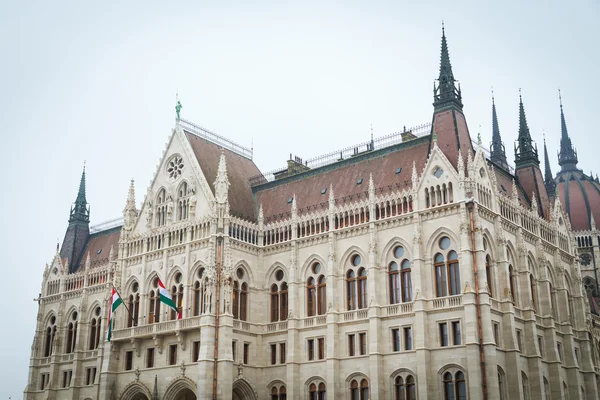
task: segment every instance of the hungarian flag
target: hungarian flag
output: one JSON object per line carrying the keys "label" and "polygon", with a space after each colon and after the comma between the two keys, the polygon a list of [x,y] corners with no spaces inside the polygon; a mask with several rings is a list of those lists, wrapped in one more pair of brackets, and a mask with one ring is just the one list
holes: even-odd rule
{"label": "hungarian flag", "polygon": [[159,295],[160,301],[173,309],[177,314],[177,319],[181,319],[181,314],[171,296],[169,292],[165,287],[162,281],[158,277]]}
{"label": "hungarian flag", "polygon": [[110,343],[112,330],[113,322],[113,314],[117,307],[122,304],[122,300],[114,287],[112,288],[111,305],[108,330],[107,335],[107,341],[109,341]]}

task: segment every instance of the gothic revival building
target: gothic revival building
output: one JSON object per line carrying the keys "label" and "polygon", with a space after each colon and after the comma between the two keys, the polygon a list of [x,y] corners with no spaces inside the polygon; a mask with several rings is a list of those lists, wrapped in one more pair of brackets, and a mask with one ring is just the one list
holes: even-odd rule
{"label": "gothic revival building", "polygon": [[[600,255],[594,213],[600,212],[600,183],[576,169],[577,157],[568,137],[562,107],[561,171],[554,180],[547,166],[543,176],[521,99],[515,169],[508,164],[493,103],[493,138],[490,155],[471,139],[463,110],[463,98],[453,74],[445,35],[443,35],[439,79],[435,87],[432,123],[309,161],[291,157],[285,169],[262,174],[252,160],[252,152],[179,117],[141,207],[137,208],[132,181],[123,212],[123,221],[90,228],[84,173],[62,246],[44,272],[25,399],[173,400],[178,399],[511,399],[597,399],[599,390],[598,343],[578,261],[582,259],[584,279],[592,278]],[[105,341],[110,294],[113,284],[125,303],[115,312],[111,342]],[[161,304],[158,292],[158,278],[167,286],[183,317]],[[597,297],[595,280],[590,292]]]}

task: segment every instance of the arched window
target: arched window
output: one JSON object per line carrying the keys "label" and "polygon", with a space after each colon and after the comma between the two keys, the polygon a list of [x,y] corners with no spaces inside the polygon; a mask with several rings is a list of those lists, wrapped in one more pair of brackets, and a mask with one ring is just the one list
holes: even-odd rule
{"label": "arched window", "polygon": [[167,217],[167,199],[166,190],[163,188],[161,188],[158,193],[156,202],[156,206],[155,225],[159,227],[165,225]]}
{"label": "arched window", "polygon": [[317,296],[318,300],[317,305],[317,313],[318,315],[322,315],[326,313],[326,280],[324,275],[321,275],[318,279],[318,283]]}
{"label": "arched window", "polygon": [[309,387],[309,400],[318,400],[318,396],[317,387],[313,382]]}
{"label": "arched window", "polygon": [[517,303],[517,296],[516,287],[517,287],[516,283],[517,277],[515,273],[514,269],[512,265],[509,265],[509,274],[510,288],[513,305]]}
{"label": "arched window", "polygon": [[285,386],[281,386],[279,389],[276,387],[272,387],[270,396],[271,400],[286,400],[287,398],[286,390]]}
{"label": "arched window", "polygon": [[362,379],[360,386],[360,400],[368,400],[369,398],[369,385],[367,380],[366,379]]}
{"label": "arched window", "polygon": [[[204,306],[206,293],[206,289],[208,284],[208,277],[205,276],[205,272],[204,268],[199,268],[197,275],[197,279],[194,284],[193,305],[193,315],[198,316],[206,311]],[[235,302],[234,305],[235,308]]]}
{"label": "arched window", "polygon": [[325,383],[321,382],[318,387],[318,396],[317,400],[326,400],[326,387]]}
{"label": "arched window", "polygon": [[90,322],[89,348],[89,350],[93,350],[97,349],[100,342],[101,324],[101,307],[96,307],[94,311],[94,315]]}
{"label": "arched window", "polygon": [[356,310],[356,276],[354,270],[349,270],[346,275],[347,295],[347,310]]}
{"label": "arched window", "polygon": [[71,320],[68,324],[66,336],[66,346],[65,353],[73,353],[75,350],[77,334],[77,312],[73,312],[71,316]]}
{"label": "arched window", "polygon": [[[286,282],[279,283],[273,283],[270,290],[271,294],[271,322],[282,321],[287,319],[288,309],[288,286]],[[283,271],[279,270],[275,272],[275,279],[279,282],[283,279],[284,275]]]}
{"label": "arched window", "polygon": [[134,282],[131,287],[132,294],[128,298],[128,304],[129,312],[127,318],[127,327],[138,326],[140,296],[138,292],[139,288],[139,284],[136,282]]}
{"label": "arched window", "polygon": [[188,189],[188,185],[186,181],[183,181],[180,185],[177,194],[178,195],[177,202],[177,220],[184,220],[188,218],[189,210],[189,197],[190,193]]}
{"label": "arched window", "polygon": [[47,327],[45,331],[44,355],[44,357],[48,357],[52,355],[52,349],[55,337],[57,331],[56,322],[56,316],[51,316]]}
{"label": "arched window", "polygon": [[367,307],[367,274],[365,268],[360,268],[358,271],[358,309],[362,309]]}
{"label": "arched window", "polygon": [[529,279],[531,295],[531,305],[534,310],[536,309],[536,300],[535,281],[533,275],[534,274],[529,274]]}
{"label": "arched window", "polygon": [[314,316],[316,312],[316,292],[315,281],[313,277],[309,277],[307,281],[307,316]]}
{"label": "arched window", "polygon": [[544,395],[544,400],[551,400],[550,393],[550,389],[548,379],[547,381],[546,377],[543,377]]}
{"label": "arched window", "polygon": [[497,371],[498,380],[499,384],[499,399],[502,400],[507,400],[506,383],[506,379],[504,371],[498,366]]}
{"label": "arched window", "polygon": [[467,398],[466,385],[464,373],[462,371],[458,371],[453,376],[451,372],[446,372],[443,376],[444,400],[466,400]]}
{"label": "arched window", "polygon": [[394,385],[395,389],[395,400],[406,400],[406,389],[405,387],[403,378],[401,376],[397,376],[399,377],[396,377]]}
{"label": "arched window", "polygon": [[521,376],[522,374],[522,386],[523,396],[524,400],[529,400],[530,398],[529,385],[529,381],[527,375],[522,371]]}
{"label": "arched window", "polygon": [[247,312],[248,290],[248,284],[244,281],[246,280],[244,268],[240,267],[236,270],[236,275],[237,279],[234,280],[233,287],[232,299],[233,307],[233,318],[245,321],[247,320]]}
{"label": "arched window", "polygon": [[356,254],[351,257],[351,267],[347,271],[346,275],[347,303],[348,310],[362,309],[367,307],[367,272],[365,268],[361,266],[361,259],[360,255]]}
{"label": "arched window", "polygon": [[[449,295],[456,295],[460,294],[460,272],[457,251],[449,250],[446,257],[440,252],[435,255],[434,260],[436,295],[438,297],[443,297]],[[440,250],[445,251],[451,247],[452,243],[448,237],[443,237],[439,240],[438,245]]]}
{"label": "arched window", "polygon": [[350,385],[350,395],[351,400],[360,400],[360,396],[359,385],[357,381],[353,379]]}
{"label": "arched window", "polygon": [[321,264],[318,262],[314,262],[311,267],[310,271],[311,275],[306,279],[306,315],[309,316],[322,315],[326,313],[326,279],[321,270]]}
{"label": "arched window", "polygon": [[239,319],[239,304],[240,292],[239,285],[237,280],[234,280],[233,284],[232,301],[232,308],[233,318],[235,319]]}
{"label": "arched window", "polygon": [[392,257],[394,260],[388,265],[389,281],[390,303],[395,304],[402,302],[408,302],[412,301],[412,291],[411,268],[410,261],[404,257],[405,249],[401,246],[396,246],[392,252]]}
{"label": "arched window", "polygon": [[155,277],[152,282],[154,289],[150,291],[149,296],[149,305],[148,312],[149,310],[148,321],[149,324],[157,322],[160,322],[160,299],[158,287],[158,279],[159,278]]}
{"label": "arched window", "polygon": [[[171,296],[173,300],[177,307],[177,312],[171,308],[170,315],[170,319],[173,320],[177,319],[178,314],[182,313],[183,291],[183,283],[178,285],[173,285],[171,289]],[[181,277],[180,277],[178,282],[181,282]],[[181,276],[181,274],[179,272],[177,275]],[[177,276],[176,277],[176,283],[177,281]]]}
{"label": "arched window", "polygon": [[492,272],[491,259],[490,254],[486,255],[486,265],[485,263],[486,271],[486,278],[489,292],[488,292],[490,297],[494,297],[493,290]]}

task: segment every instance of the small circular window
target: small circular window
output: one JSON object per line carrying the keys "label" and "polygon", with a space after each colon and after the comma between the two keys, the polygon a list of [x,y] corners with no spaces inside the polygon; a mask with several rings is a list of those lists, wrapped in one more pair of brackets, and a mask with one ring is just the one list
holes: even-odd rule
{"label": "small circular window", "polygon": [[357,266],[361,264],[361,259],[360,255],[354,255],[351,260],[351,262],[353,266]]}
{"label": "small circular window", "polygon": [[132,286],[132,291],[133,293],[137,293],[139,289],[139,285],[138,282],[134,282]]}
{"label": "small circular window", "polygon": [[394,256],[397,258],[399,258],[403,257],[404,253],[404,248],[401,246],[397,246],[394,250]]}
{"label": "small circular window", "polygon": [[447,237],[442,237],[439,242],[439,245],[442,250],[445,250],[449,248],[451,244],[451,240]]}
{"label": "small circular window", "polygon": [[236,272],[237,277],[240,279],[242,279],[244,276],[244,272],[242,268],[238,268]]}
{"label": "small circular window", "polygon": [[312,269],[313,273],[317,274],[321,271],[321,267],[320,263],[314,263],[312,267]]}
{"label": "small circular window", "polygon": [[181,273],[177,273],[175,276],[175,282],[177,283],[181,283],[182,279],[182,275]]}
{"label": "small circular window", "polygon": [[170,179],[177,179],[181,174],[184,167],[184,163],[182,157],[178,156],[174,156],[167,164],[167,173]]}
{"label": "small circular window", "polygon": [[281,281],[283,279],[284,275],[283,271],[281,270],[277,270],[275,274],[275,276],[277,281]]}
{"label": "small circular window", "polygon": [[439,178],[443,175],[444,171],[441,167],[437,166],[436,166],[433,171],[434,176],[438,178]]}

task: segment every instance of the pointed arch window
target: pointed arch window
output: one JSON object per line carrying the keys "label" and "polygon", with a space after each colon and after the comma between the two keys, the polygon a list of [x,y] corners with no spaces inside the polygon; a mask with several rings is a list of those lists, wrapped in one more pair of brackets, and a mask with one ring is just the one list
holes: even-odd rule
{"label": "pointed arch window", "polygon": [[171,296],[177,307],[177,313],[175,310],[171,309],[170,314],[170,319],[173,320],[177,319],[177,314],[181,315],[182,311],[183,293],[183,286],[184,285],[181,284],[172,286],[171,292]]}
{"label": "pointed arch window", "polygon": [[321,272],[321,263],[316,262],[311,265],[311,276],[309,276],[306,282],[306,315],[310,317],[317,315],[322,315],[326,313],[326,278]]}
{"label": "pointed arch window", "polygon": [[493,297],[493,291],[492,286],[493,288],[492,276],[492,272],[491,259],[490,254],[486,255],[486,262],[485,266],[486,270],[486,279],[488,287],[488,292],[490,297]]}
{"label": "pointed arch window", "polygon": [[158,287],[158,278],[154,277],[153,284],[154,289],[150,291],[149,296],[149,308],[148,323],[150,324],[160,322],[160,301]]}
{"label": "pointed arch window", "polygon": [[405,258],[405,249],[401,246],[397,246],[393,249],[391,257],[393,258],[388,267],[389,290],[390,298],[390,304],[396,304],[402,302],[408,302],[412,301],[412,290],[411,267],[410,261]]}
{"label": "pointed arch window", "polygon": [[187,182],[183,181],[180,185],[177,192],[177,220],[179,221],[188,219],[189,214],[189,200],[190,194]]}
{"label": "pointed arch window", "polygon": [[248,290],[248,285],[245,279],[246,274],[243,268],[239,267],[236,271],[236,275],[237,279],[235,279],[233,284],[232,303],[233,303],[232,310],[234,319],[238,319],[243,321],[247,321],[247,312]]}
{"label": "pointed arch window", "polygon": [[91,320],[90,323],[89,346],[89,350],[94,350],[98,348],[100,342],[101,324],[101,307],[96,307],[94,311],[94,315]]}
{"label": "pointed arch window", "polygon": [[394,400],[416,400],[416,387],[414,377],[411,375],[407,375],[406,377],[400,376],[396,376],[394,383]]}
{"label": "pointed arch window", "polygon": [[369,400],[369,385],[367,379],[362,379],[359,384],[358,380],[355,379],[350,382],[350,395],[351,400]]}
{"label": "pointed arch window", "polygon": [[208,282],[208,277],[205,276],[205,268],[199,268],[197,275],[197,279],[194,284],[193,305],[193,315],[198,316],[206,312],[204,305],[205,305],[205,299]]}
{"label": "pointed arch window", "polygon": [[351,265],[346,274],[346,290],[347,306],[348,310],[362,309],[367,307],[367,272],[365,268],[361,266],[362,262],[360,255],[356,254],[351,257]]}
{"label": "pointed arch window", "polygon": [[[451,296],[460,294],[460,272],[458,256],[455,250],[449,250],[446,257],[440,252],[434,256],[436,296],[438,297]],[[443,251],[447,249],[451,246],[451,240],[447,237],[443,237],[439,242],[440,249]]]}
{"label": "pointed arch window", "polygon": [[535,280],[533,276],[534,275],[530,273],[529,276],[530,291],[531,297],[531,305],[534,310],[536,310],[536,297]]}
{"label": "pointed arch window", "polygon": [[347,297],[347,310],[356,310],[356,275],[354,270],[348,270],[346,275]]}
{"label": "pointed arch window", "polygon": [[466,400],[467,398],[466,386],[464,373],[461,371],[459,371],[454,374],[447,372],[443,375],[444,400]]}
{"label": "pointed arch window", "polygon": [[317,314],[322,315],[326,313],[326,280],[324,275],[320,275],[318,279],[317,288]]}
{"label": "pointed arch window", "polygon": [[161,188],[158,193],[156,202],[156,206],[155,225],[158,227],[165,225],[167,217],[167,196],[165,188]]}
{"label": "pointed arch window", "polygon": [[271,322],[282,321],[287,319],[288,309],[288,286],[286,282],[283,282],[280,284],[275,283],[271,285]]}
{"label": "pointed arch window", "polygon": [[45,331],[44,355],[44,357],[48,357],[52,355],[52,349],[54,342],[55,336],[57,331],[56,322],[56,317],[51,315],[49,322]]}
{"label": "pointed arch window", "polygon": [[509,279],[511,295],[512,299],[511,299],[513,304],[517,304],[517,296],[516,287],[517,287],[516,283],[517,277],[513,266],[509,264]]}
{"label": "pointed arch window", "polygon": [[76,341],[77,335],[77,312],[73,312],[71,316],[71,321],[69,321],[67,329],[66,346],[66,352],[67,354],[75,352]]}
{"label": "pointed arch window", "polygon": [[316,311],[316,290],[315,281],[313,277],[309,277],[307,283],[307,316],[311,317],[315,315]]}

